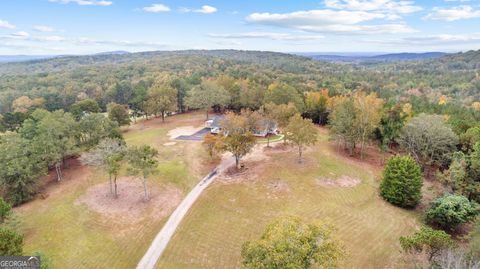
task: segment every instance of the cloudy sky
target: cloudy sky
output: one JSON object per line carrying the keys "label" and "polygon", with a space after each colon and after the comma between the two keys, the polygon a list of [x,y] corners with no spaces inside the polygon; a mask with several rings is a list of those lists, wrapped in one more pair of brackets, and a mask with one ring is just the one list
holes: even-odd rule
{"label": "cloudy sky", "polygon": [[389,52],[462,51],[480,48],[480,0],[321,0],[317,1],[295,0],[223,0],[188,1],[184,0],[147,1],[107,0],[0,0],[0,54],[83,54],[119,50],[133,51],[195,49],[230,49],[264,50],[287,52]]}

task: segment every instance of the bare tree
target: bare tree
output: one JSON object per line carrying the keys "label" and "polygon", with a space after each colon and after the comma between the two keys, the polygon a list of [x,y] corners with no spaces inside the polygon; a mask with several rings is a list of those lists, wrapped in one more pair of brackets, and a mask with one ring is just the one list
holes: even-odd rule
{"label": "bare tree", "polygon": [[109,176],[110,193],[116,198],[118,197],[117,190],[117,177],[119,173],[121,166],[120,164],[123,159],[125,152],[125,147],[121,141],[116,139],[107,138],[103,140],[92,150],[88,152],[83,154],[79,160],[83,163],[81,164],[99,167],[107,172]]}

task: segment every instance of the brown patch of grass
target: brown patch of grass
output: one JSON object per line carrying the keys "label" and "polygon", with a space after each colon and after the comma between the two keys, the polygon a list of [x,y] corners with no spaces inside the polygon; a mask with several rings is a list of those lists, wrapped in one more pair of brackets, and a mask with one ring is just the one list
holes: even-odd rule
{"label": "brown patch of grass", "polygon": [[349,188],[354,187],[361,183],[361,180],[357,178],[346,176],[344,175],[336,179],[326,178],[328,177],[322,177],[318,179],[317,180],[318,184],[322,186],[329,187],[347,187]]}
{"label": "brown patch of grass", "polygon": [[150,200],[144,201],[144,190],[141,178],[129,177],[122,177],[117,179],[118,191],[118,198],[114,198],[109,189],[109,181],[89,187],[86,192],[75,201],[75,205],[85,205],[88,209],[101,215],[101,218],[106,222],[110,222],[129,225],[135,224],[147,219],[160,219],[168,215],[180,202],[182,198],[182,194],[179,189],[171,186],[161,186],[155,185],[149,188]]}

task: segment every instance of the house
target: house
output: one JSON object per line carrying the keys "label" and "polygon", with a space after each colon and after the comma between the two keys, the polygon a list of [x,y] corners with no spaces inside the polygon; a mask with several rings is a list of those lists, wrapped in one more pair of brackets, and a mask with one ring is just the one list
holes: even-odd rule
{"label": "house", "polygon": [[[266,119],[261,119],[258,125],[258,130],[253,130],[253,135],[259,137],[265,137],[270,134],[277,134],[278,131],[276,122],[272,122]],[[214,118],[206,121],[205,123],[205,127],[210,129],[211,134],[219,134],[221,131],[221,122],[224,118],[224,116],[215,116]]]}
{"label": "house", "polygon": [[223,121],[224,116],[216,116],[212,119],[208,120],[205,122],[205,126],[206,128],[210,128],[210,132],[213,134],[219,134],[221,131],[221,127],[220,127],[222,119]]}

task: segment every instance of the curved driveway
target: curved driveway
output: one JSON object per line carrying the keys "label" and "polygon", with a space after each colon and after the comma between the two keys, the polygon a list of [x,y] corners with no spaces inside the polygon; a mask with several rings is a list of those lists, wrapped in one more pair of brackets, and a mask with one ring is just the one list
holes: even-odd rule
{"label": "curved driveway", "polygon": [[235,161],[233,157],[227,158],[208,175],[197,184],[190,192],[170,216],[168,220],[152,242],[149,248],[136,267],[138,269],[151,269],[155,268],[156,263],[166,248],[171,238],[175,232],[178,226],[190,208],[198,198],[200,195],[213,181],[215,177],[227,168],[235,164]]}

